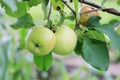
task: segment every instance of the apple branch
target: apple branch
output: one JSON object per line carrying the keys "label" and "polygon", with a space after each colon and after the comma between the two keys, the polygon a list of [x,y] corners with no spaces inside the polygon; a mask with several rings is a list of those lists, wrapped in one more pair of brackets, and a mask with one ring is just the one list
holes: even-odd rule
{"label": "apple branch", "polygon": [[74,30],[79,29],[77,28],[81,29],[80,28],[79,24],[76,18],[76,13],[67,3],[67,1],[61,0],[71,11],[73,14],[75,18],[75,26]]}
{"label": "apple branch", "polygon": [[67,4],[67,1],[61,0],[72,12],[74,15],[75,16],[76,16],[76,12]]}
{"label": "apple branch", "polygon": [[113,14],[117,16],[120,16],[120,12],[115,9],[111,8],[104,8],[94,3],[84,0],[79,0],[79,2],[92,6],[101,10],[105,12],[107,12],[111,14]]}

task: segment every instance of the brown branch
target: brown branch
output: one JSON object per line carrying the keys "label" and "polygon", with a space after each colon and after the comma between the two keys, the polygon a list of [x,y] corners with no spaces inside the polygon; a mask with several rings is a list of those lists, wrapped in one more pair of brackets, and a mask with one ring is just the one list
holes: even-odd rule
{"label": "brown branch", "polygon": [[99,10],[96,9],[94,10],[92,10],[80,13],[80,15],[92,12],[95,12]]}
{"label": "brown branch", "polygon": [[71,11],[73,14],[75,18],[75,26],[74,30],[75,30],[79,28],[80,28],[79,24],[76,17],[76,12],[68,5],[66,1],[62,0],[61,0]]}
{"label": "brown branch", "polygon": [[75,16],[76,16],[76,12],[68,5],[66,1],[62,0],[61,0],[72,12],[74,15]]}
{"label": "brown branch", "polygon": [[120,12],[115,9],[111,8],[104,8],[94,3],[84,0],[79,0],[79,2],[89,5],[102,10],[102,11],[107,12],[111,14],[113,14],[117,16],[120,16]]}

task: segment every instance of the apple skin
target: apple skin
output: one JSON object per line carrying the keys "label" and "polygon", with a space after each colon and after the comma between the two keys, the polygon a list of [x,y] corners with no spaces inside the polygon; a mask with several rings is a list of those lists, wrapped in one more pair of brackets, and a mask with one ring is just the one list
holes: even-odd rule
{"label": "apple skin", "polygon": [[98,11],[88,12],[90,13],[84,13],[84,12],[95,10],[96,9],[89,6],[83,6],[80,11],[80,13],[83,13],[85,14],[81,14],[80,16],[79,23],[83,25],[86,25],[87,22],[90,17],[95,16],[99,16],[99,15]]}
{"label": "apple skin", "polygon": [[45,27],[33,27],[32,29],[28,34],[25,41],[26,48],[33,54],[37,56],[42,56],[47,55],[51,50],[52,52],[53,47],[54,49],[55,41],[56,41],[55,34],[49,29]]}
{"label": "apple skin", "polygon": [[55,46],[53,50],[54,53],[61,55],[67,55],[73,52],[75,47],[76,47],[77,39],[76,33],[69,27],[68,27],[64,25],[62,26],[58,29],[57,30],[55,34],[56,38],[56,41]]}

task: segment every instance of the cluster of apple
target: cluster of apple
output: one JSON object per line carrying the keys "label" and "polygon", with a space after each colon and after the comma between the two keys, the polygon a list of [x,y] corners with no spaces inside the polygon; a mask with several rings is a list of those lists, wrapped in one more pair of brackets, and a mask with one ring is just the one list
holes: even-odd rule
{"label": "cluster of apple", "polygon": [[[54,32],[49,29],[45,27],[33,27],[31,31],[28,33],[25,44],[26,44],[26,48],[32,53],[35,55],[39,56],[43,56],[48,54],[52,51],[57,54],[62,55],[67,55],[73,52],[76,46],[77,42],[77,36],[75,32],[69,27],[64,25],[60,27],[56,30],[55,34]],[[88,6],[84,6],[81,10],[82,15],[81,15],[79,20],[80,24],[84,24],[82,25],[86,24],[87,20],[92,16],[98,16],[98,12],[97,11],[93,12],[88,12],[95,9]],[[88,13],[85,13],[86,12]]]}
{"label": "cluster of apple", "polygon": [[64,25],[65,26],[62,26],[56,30],[56,32],[54,33],[49,29],[45,27],[33,27],[31,31],[28,34],[26,40],[26,48],[32,53],[37,56],[43,56],[48,54],[52,51],[57,54],[64,55],[66,55],[72,53],[72,52],[74,49],[76,45],[77,39],[77,37],[74,31],[70,28]]}

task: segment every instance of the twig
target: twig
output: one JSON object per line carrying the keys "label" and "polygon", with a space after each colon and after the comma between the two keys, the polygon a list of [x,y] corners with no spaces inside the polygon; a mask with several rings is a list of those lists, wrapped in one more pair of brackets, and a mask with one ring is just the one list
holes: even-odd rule
{"label": "twig", "polygon": [[74,30],[78,29],[79,27],[80,29],[79,24],[76,18],[76,12],[68,5],[66,1],[62,0],[61,0],[71,11],[74,15],[75,19],[75,26]]}
{"label": "twig", "polygon": [[111,14],[113,14],[117,16],[120,16],[120,12],[115,9],[111,8],[104,8],[94,3],[84,0],[79,0],[79,2],[81,2],[85,4],[89,5],[102,10],[102,11],[107,12]]}
{"label": "twig", "polygon": [[62,0],[61,0],[72,12],[74,15],[75,16],[76,16],[76,12],[68,5],[66,1]]}
{"label": "twig", "polygon": [[95,12],[99,10],[97,9],[93,9],[95,10],[92,10],[80,13],[80,15],[92,12]]}

